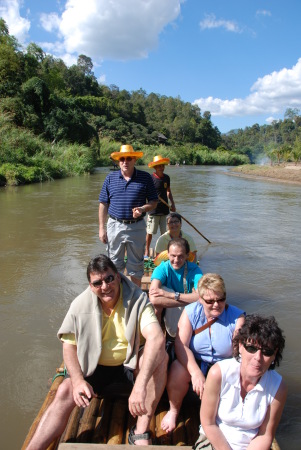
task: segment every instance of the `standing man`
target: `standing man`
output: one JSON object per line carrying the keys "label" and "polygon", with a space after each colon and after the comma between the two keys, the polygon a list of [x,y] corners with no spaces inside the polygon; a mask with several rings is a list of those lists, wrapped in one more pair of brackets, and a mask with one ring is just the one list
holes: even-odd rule
{"label": "standing man", "polygon": [[[160,155],[154,156],[153,161],[148,164],[148,166],[155,169],[155,171],[152,176],[157,193],[167,204],[170,200],[171,205],[170,210],[172,211],[176,211],[175,205],[170,187],[170,177],[164,173],[165,165],[170,162],[170,158],[164,158]],[[157,233],[158,227],[159,225],[161,235],[166,232],[166,217],[169,213],[169,207],[159,200],[157,207],[149,212],[147,223],[146,248],[145,253],[145,257],[149,256],[150,245],[152,240],[152,235]]]}
{"label": "standing man", "polygon": [[129,443],[139,445],[151,445],[150,422],[165,387],[167,368],[167,355],[165,351],[165,339],[152,307],[145,293],[122,274],[118,272],[116,267],[106,255],[99,255],[91,260],[87,268],[88,288],[73,301],[57,335],[63,344],[63,356],[69,375],[60,385],[53,401],[44,414],[32,439],[27,446],[27,450],[45,450],[52,442],[63,433],[74,406],[87,407],[92,397],[105,392],[107,386],[115,382],[129,384],[132,389],[129,399],[129,411],[137,420],[136,426],[132,428],[129,437]]}
{"label": "standing man", "polygon": [[127,259],[126,268],[131,280],[140,287],[142,278],[144,271],[144,258],[146,225],[144,219],[146,212],[153,210],[157,206],[158,198],[152,178],[150,174],[135,168],[136,161],[143,156],[143,152],[134,152],[132,145],[122,145],[119,152],[112,152],[111,158],[119,162],[120,170],[112,172],[107,176],[101,190],[99,197],[99,237],[102,242],[108,245],[108,255],[121,273],[125,268],[125,263],[124,258],[126,249]]}
{"label": "standing man", "polygon": [[172,337],[176,336],[178,322],[183,309],[185,305],[195,302],[199,297],[197,289],[199,279],[203,276],[202,272],[198,265],[188,261],[190,249],[189,245],[186,239],[180,238],[176,238],[168,242],[168,261],[163,261],[153,272],[151,278],[151,283],[149,291],[149,298],[155,308],[158,319],[161,321],[162,311],[166,308],[164,319],[167,332]]}

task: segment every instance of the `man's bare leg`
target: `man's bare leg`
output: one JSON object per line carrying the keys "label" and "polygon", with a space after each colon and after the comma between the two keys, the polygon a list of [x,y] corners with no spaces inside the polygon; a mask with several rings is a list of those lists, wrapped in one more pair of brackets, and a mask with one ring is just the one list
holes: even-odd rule
{"label": "man's bare leg", "polygon": [[139,287],[141,287],[141,279],[137,278],[133,276],[130,276],[131,281],[137,285]]}
{"label": "man's bare leg", "polygon": [[[153,416],[155,412],[157,406],[160,400],[166,385],[167,375],[167,371],[168,357],[165,353],[164,360],[157,368],[152,377],[151,377],[147,386],[146,398],[145,405],[146,403],[147,414],[138,417],[135,430],[135,434],[142,434],[150,428],[150,423]],[[153,443],[151,441],[143,440],[139,440],[135,441],[135,445],[150,445]],[[139,365],[142,363],[139,361]],[[142,357],[139,359],[142,360]]]}
{"label": "man's bare leg", "polygon": [[152,240],[152,234],[147,234],[146,237],[146,241],[145,256],[149,256],[150,249],[150,245]]}
{"label": "man's bare leg", "polygon": [[56,395],[52,403],[47,409],[41,419],[36,431],[27,448],[27,450],[42,450],[47,449],[50,444],[58,437],[62,434],[67,424],[70,415],[75,405],[73,398],[73,392],[70,378],[66,378],[59,387]]}
{"label": "man's bare leg", "polygon": [[169,410],[162,420],[161,425],[162,429],[169,433],[176,428],[176,422],[181,408],[182,402],[189,388],[189,383],[191,379],[190,375],[186,368],[177,360],[175,360],[170,367],[167,384],[167,389],[169,400],[170,406]]}

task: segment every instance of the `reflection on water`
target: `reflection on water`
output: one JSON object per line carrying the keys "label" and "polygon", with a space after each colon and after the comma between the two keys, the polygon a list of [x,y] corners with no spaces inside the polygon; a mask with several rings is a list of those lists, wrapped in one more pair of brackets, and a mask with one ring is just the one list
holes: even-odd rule
{"label": "reflection on water", "polygon": [[[0,237],[1,259],[0,286],[0,310],[1,394],[2,416],[0,427],[2,447],[8,449],[19,448],[48,390],[48,383],[61,361],[61,346],[55,335],[71,300],[86,287],[85,269],[90,257],[106,250],[98,239],[98,195],[107,171],[102,168],[94,175],[29,186],[0,189]],[[171,176],[172,190],[178,211],[213,243],[209,244],[184,221],[183,229],[192,235],[197,243],[200,266],[204,272],[218,272],[225,278],[228,300],[248,311],[275,315],[287,337],[284,360],[280,369],[289,387],[289,396],[277,437],[282,449],[299,449],[301,415],[300,410],[301,384],[299,375],[300,357],[299,342],[301,335],[299,320],[301,310],[300,299],[299,255],[301,251],[300,222],[300,187],[228,176],[225,168],[166,167],[166,172]]]}

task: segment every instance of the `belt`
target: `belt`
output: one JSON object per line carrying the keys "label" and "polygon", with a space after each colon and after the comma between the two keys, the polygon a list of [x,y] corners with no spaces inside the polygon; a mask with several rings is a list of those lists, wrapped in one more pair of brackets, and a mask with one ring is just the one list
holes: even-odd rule
{"label": "belt", "polygon": [[136,219],[129,220],[125,219],[126,220],[122,219],[121,219],[114,217],[110,215],[109,216],[110,218],[124,224],[132,224],[140,221],[143,220],[143,217],[140,217]]}

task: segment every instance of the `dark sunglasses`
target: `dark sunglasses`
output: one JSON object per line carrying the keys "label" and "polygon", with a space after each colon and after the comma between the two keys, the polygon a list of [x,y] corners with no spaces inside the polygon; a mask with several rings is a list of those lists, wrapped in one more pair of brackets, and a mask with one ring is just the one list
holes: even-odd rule
{"label": "dark sunglasses", "polygon": [[132,157],[128,157],[124,158],[126,157],[123,157],[119,158],[119,161],[123,163],[124,161],[125,163],[125,159],[127,162],[131,162],[133,158]]}
{"label": "dark sunglasses", "polygon": [[93,287],[97,288],[102,286],[103,282],[107,283],[105,284],[109,284],[111,283],[115,280],[115,276],[114,275],[110,275],[108,276],[103,280],[98,280],[90,283],[94,286]]}
{"label": "dark sunglasses", "polygon": [[260,348],[253,345],[247,344],[243,344],[244,347],[248,353],[254,354],[258,352],[260,350],[263,355],[269,357],[273,356],[275,352],[276,351],[272,349],[267,347],[265,348]]}
{"label": "dark sunglasses", "polygon": [[211,305],[212,305],[217,302],[217,303],[221,303],[225,302],[226,298],[227,297],[222,297],[224,298],[213,300],[207,300],[203,298],[202,298],[206,304]]}

